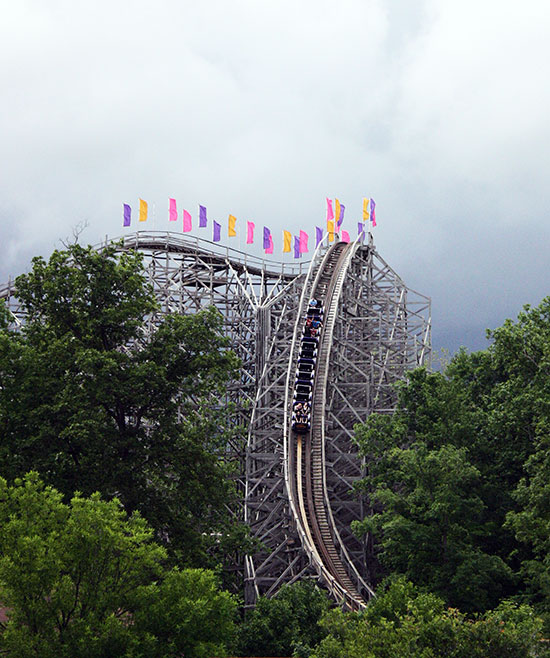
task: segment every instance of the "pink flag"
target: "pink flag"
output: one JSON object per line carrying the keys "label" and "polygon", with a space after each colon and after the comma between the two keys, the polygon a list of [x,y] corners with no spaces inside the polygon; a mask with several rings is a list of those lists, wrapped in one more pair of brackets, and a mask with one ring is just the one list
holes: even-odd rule
{"label": "pink flag", "polygon": [[253,222],[247,221],[247,238],[246,243],[248,244],[252,244],[253,242],[253,237],[254,233],[255,225]]}
{"label": "pink flag", "polygon": [[190,213],[186,210],[184,208],[183,213],[183,232],[187,232],[191,231],[192,227],[192,221]]}
{"label": "pink flag", "polygon": [[274,245],[272,235],[271,237],[271,233],[269,236],[269,246],[265,249],[265,253],[268,254],[272,254],[274,250]]}
{"label": "pink flag", "polygon": [[300,253],[308,253],[308,234],[300,229],[299,237],[300,245]]}
{"label": "pink flag", "polygon": [[169,202],[170,206],[169,207],[169,221],[177,221],[177,215],[176,200],[170,197]]}
{"label": "pink flag", "polygon": [[342,242],[350,243],[350,237],[348,232],[347,231],[342,229],[341,234],[341,238]]}
{"label": "pink flag", "polygon": [[327,206],[327,222],[328,222],[334,219],[334,213],[332,204],[332,200],[328,198],[326,198]]}

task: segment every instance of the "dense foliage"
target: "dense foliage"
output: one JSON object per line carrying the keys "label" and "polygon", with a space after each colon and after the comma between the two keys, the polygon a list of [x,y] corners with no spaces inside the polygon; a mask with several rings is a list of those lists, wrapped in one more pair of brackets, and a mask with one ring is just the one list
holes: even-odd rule
{"label": "dense foliage", "polygon": [[291,656],[296,655],[305,658],[310,654],[312,648],[317,645],[326,634],[319,623],[330,607],[330,601],[327,594],[310,581],[306,580],[295,584],[283,586],[275,598],[260,597],[255,609],[246,616],[239,629],[239,656]]}
{"label": "dense foliage", "polygon": [[373,416],[366,425],[357,428],[357,439],[368,466],[368,476],[359,486],[369,501],[371,513],[355,530],[370,534],[381,577],[390,572],[399,573],[442,597],[449,604],[466,611],[483,611],[496,606],[501,599],[509,596],[535,604],[540,613],[550,613],[550,582],[548,578],[550,539],[550,518],[549,495],[550,461],[548,457],[550,418],[550,298],[546,298],[538,308],[525,307],[515,323],[509,320],[502,327],[490,333],[493,342],[487,350],[471,354],[461,350],[442,373],[429,373],[422,369],[414,371],[400,389],[398,411],[393,417]]}
{"label": "dense foliage", "polygon": [[537,619],[529,606],[503,603],[496,609],[472,619],[467,617],[457,609],[447,608],[442,600],[435,595],[418,591],[411,583],[403,579],[397,579],[378,589],[377,596],[363,614],[348,614],[335,609],[321,621],[326,635],[310,658],[394,658],[404,656],[408,658],[433,658],[441,656],[447,658],[524,658],[548,656],[548,651],[541,635],[541,621]]}
{"label": "dense foliage", "polygon": [[86,656],[91,658],[191,656],[197,658],[226,655],[233,641],[236,603],[230,594],[219,591],[212,571],[165,569],[166,550],[153,542],[153,531],[136,511],[129,519],[117,500],[103,501],[98,493],[86,498],[76,494],[68,504],[63,504],[61,494],[51,487],[45,487],[34,473],[10,486],[0,477],[0,601],[8,608],[8,621],[0,626],[0,651],[14,657],[71,658]]}
{"label": "dense foliage", "polygon": [[[78,490],[87,495],[99,490],[108,499],[116,495],[128,513],[139,509],[182,565],[208,566],[207,550],[213,536],[217,546],[222,538],[233,544],[243,533],[234,529],[226,510],[233,495],[226,464],[221,457],[226,439],[222,406],[211,402],[223,395],[226,384],[239,364],[221,333],[221,316],[212,307],[193,315],[154,316],[158,306],[142,268],[142,258],[137,252],[119,253],[114,245],[99,251],[73,244],[67,251],[54,251],[48,262],[35,257],[31,273],[16,278],[16,293],[28,317],[20,332],[0,330],[0,474],[12,480],[33,469],[68,497]],[[144,324],[156,324],[156,330],[145,340]]]}

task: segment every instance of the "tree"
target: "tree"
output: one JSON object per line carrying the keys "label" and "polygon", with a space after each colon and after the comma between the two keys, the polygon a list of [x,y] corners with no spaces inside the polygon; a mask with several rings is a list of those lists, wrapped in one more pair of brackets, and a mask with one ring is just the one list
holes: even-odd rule
{"label": "tree", "polygon": [[[117,496],[128,512],[140,510],[172,552],[186,564],[207,565],[206,549],[219,544],[233,523],[226,510],[234,495],[223,456],[227,433],[226,412],[218,402],[239,363],[221,333],[221,317],[213,307],[189,316],[172,315],[164,318],[157,315],[158,305],[143,272],[140,253],[119,251],[112,245],[98,251],[73,244],[67,251],[54,251],[48,262],[35,257],[32,271],[16,279],[16,292],[28,317],[21,333],[0,330],[0,473],[11,479],[34,469],[67,496],[80,489],[86,495],[98,490],[107,498]],[[156,328],[148,339],[143,332],[145,322]]]}
{"label": "tree", "polygon": [[287,656],[296,655],[302,658],[307,658],[313,646],[319,643],[324,634],[319,625],[320,620],[330,607],[330,602],[326,593],[318,588],[312,581],[307,580],[291,585],[284,585],[274,598],[260,597],[256,607],[244,620],[239,630],[239,651],[240,655],[259,656]]}
{"label": "tree", "polygon": [[[545,580],[549,546],[546,541],[550,524],[547,505],[550,465],[548,458],[550,416],[550,298],[545,298],[538,307],[525,306],[515,322],[508,319],[502,327],[488,333],[493,342],[487,350],[469,354],[464,349],[454,356],[443,373],[429,373],[422,368],[412,372],[399,388],[397,411],[392,417],[371,417],[365,425],[357,429],[357,439],[367,464],[367,476],[358,486],[370,506],[370,517],[359,528],[371,532],[379,556],[388,567],[398,569],[417,583],[427,583],[427,571],[441,569],[444,551],[438,559],[433,550],[440,538],[451,539],[460,550],[454,556],[460,558],[447,563],[447,576],[443,569],[435,579],[437,592],[449,601],[480,610],[497,604],[499,596],[525,597],[550,613],[550,585]],[[451,535],[441,531],[447,518],[453,518]],[[491,582],[492,597],[484,597],[485,577]],[[394,538],[408,535],[410,543],[402,543]]]}
{"label": "tree", "polygon": [[310,658],[393,658],[397,656],[407,656],[413,658],[431,658],[439,655],[448,658],[527,658],[533,656],[548,656],[547,652],[541,642],[541,623],[528,606],[518,606],[508,602],[482,616],[469,618],[455,609],[446,608],[442,600],[432,594],[420,591],[402,577],[388,581],[379,587],[376,596],[363,614],[345,613],[339,610],[333,610],[324,617],[321,623],[327,633]]}
{"label": "tree", "polygon": [[465,450],[449,445],[430,451],[424,444],[413,444],[409,449],[393,448],[387,456],[383,482],[373,492],[371,501],[382,509],[353,527],[360,532],[370,531],[379,538],[380,558],[389,571],[403,574],[417,584],[429,588],[450,604],[465,610],[485,610],[498,601],[506,584],[512,581],[512,571],[499,557],[482,552],[476,539],[483,534],[484,505],[479,495],[479,471],[467,462]]}
{"label": "tree", "polygon": [[7,607],[8,621],[0,627],[0,649],[10,656],[25,658],[32,656],[59,658],[137,656],[191,656],[199,658],[214,655],[225,655],[234,632],[233,621],[236,605],[230,594],[218,591],[213,573],[197,570],[165,570],[166,550],[153,542],[153,531],[137,512],[128,518],[117,500],[105,501],[97,493],[88,498],[76,494],[69,504],[64,504],[60,493],[50,486],[44,486],[35,472],[9,485],[0,477],[0,524],[3,530],[0,536],[0,601]]}

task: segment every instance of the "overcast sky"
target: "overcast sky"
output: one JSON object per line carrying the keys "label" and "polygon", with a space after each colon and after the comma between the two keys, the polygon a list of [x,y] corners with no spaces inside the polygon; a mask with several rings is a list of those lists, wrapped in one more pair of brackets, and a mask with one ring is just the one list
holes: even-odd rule
{"label": "overcast sky", "polygon": [[208,206],[209,216],[225,223],[230,212],[243,224],[248,219],[273,230],[311,230],[325,219],[325,197],[338,197],[346,206],[346,224],[354,236],[364,195],[376,199],[378,225],[373,232],[378,251],[411,287],[432,297],[434,348],[486,347],[485,328],[500,326],[506,317],[515,317],[525,303],[537,304],[549,292],[550,190],[550,6],[546,0],[338,0],[137,1],[0,0],[0,146],[0,281],[26,270],[33,254],[48,255],[80,220],[89,224],[80,241],[96,244],[103,236],[122,236],[122,203],[129,203],[136,214],[139,196],[155,206],[155,229],[167,230],[168,197],[174,197],[195,216],[198,203]]}

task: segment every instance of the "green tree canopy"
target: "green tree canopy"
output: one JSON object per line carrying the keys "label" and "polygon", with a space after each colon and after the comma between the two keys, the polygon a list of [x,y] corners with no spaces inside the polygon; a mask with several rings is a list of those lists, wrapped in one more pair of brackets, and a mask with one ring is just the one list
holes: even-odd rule
{"label": "green tree canopy", "polygon": [[239,654],[243,656],[289,656],[294,655],[307,658],[312,648],[324,637],[324,633],[318,623],[330,606],[330,601],[326,593],[309,580],[305,580],[298,583],[283,586],[274,598],[260,597],[255,609],[248,613],[239,629]]}
{"label": "green tree canopy", "polygon": [[55,251],[48,261],[35,257],[31,273],[16,278],[16,292],[27,315],[21,332],[0,330],[0,473],[11,480],[33,469],[67,496],[78,490],[87,495],[97,490],[107,497],[117,496],[128,512],[140,510],[169,548],[183,563],[206,565],[206,548],[232,532],[227,507],[234,495],[223,456],[227,432],[223,400],[226,386],[239,364],[221,333],[221,317],[213,307],[192,315],[158,316],[158,304],[143,272],[141,254],[121,251],[113,244],[99,251],[73,244],[67,251]]}
{"label": "green tree canopy", "polygon": [[392,417],[372,416],[355,434],[366,462],[367,476],[357,487],[366,497],[370,512],[364,522],[356,526],[358,532],[367,532],[383,567],[381,574],[394,570],[431,588],[448,602],[474,611],[496,606],[501,597],[526,594],[532,600],[549,600],[550,588],[544,580],[549,545],[545,541],[550,523],[546,502],[550,467],[548,457],[550,415],[550,297],[535,308],[526,306],[515,322],[507,320],[502,327],[489,333],[492,343],[487,350],[471,354],[460,350],[442,373],[428,373],[424,368],[413,371],[399,388],[397,411]]}
{"label": "green tree canopy", "polygon": [[235,603],[230,594],[218,591],[213,573],[200,570],[165,570],[165,549],[153,542],[153,531],[137,512],[128,517],[117,500],[105,501],[97,493],[88,498],[76,494],[68,505],[63,503],[61,494],[51,487],[42,484],[35,472],[10,485],[0,477],[0,602],[7,607],[8,621],[0,626],[0,650],[13,657],[92,658],[190,656],[201,658],[226,655],[234,634]]}
{"label": "green tree canopy", "polygon": [[455,609],[446,608],[442,600],[432,594],[422,593],[402,577],[385,583],[377,591],[377,595],[362,615],[334,610],[327,614],[322,621],[326,634],[310,658],[394,658],[399,655],[414,658],[434,658],[439,655],[448,658],[528,658],[532,656],[549,656],[546,644],[541,642],[541,620],[536,618],[532,609],[525,605],[519,606],[507,602],[481,616],[469,618]]}

